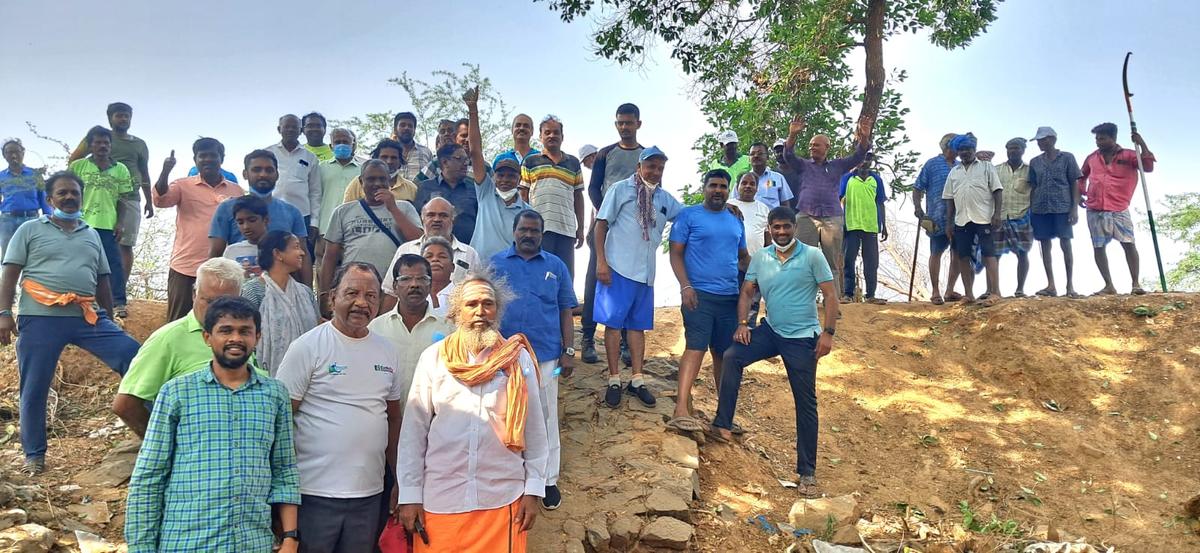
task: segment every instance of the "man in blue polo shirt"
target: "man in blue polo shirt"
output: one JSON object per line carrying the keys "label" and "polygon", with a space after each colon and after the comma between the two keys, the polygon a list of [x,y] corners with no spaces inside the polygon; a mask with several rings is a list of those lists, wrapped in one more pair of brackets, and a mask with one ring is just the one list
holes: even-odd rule
{"label": "man in blue polo shirt", "polygon": [[[832,272],[820,249],[800,243],[795,238],[795,211],[785,205],[772,210],[769,216],[769,230],[773,243],[753,254],[738,300],[737,313],[739,322],[733,337],[734,344],[726,351],[724,372],[719,388],[719,401],[710,436],[726,443],[732,438],[733,418],[744,367],[776,355],[782,358],[795,402],[797,445],[797,472],[800,476],[799,492],[810,497],[817,493],[815,475],[818,423],[815,390],[815,373],[818,360],[831,351],[837,318],[838,306]],[[765,322],[752,330],[748,327],[746,319],[756,289],[770,305]],[[819,288],[824,298],[824,330],[818,319],[814,299]]]}
{"label": "man in blue polo shirt", "polygon": [[23,164],[24,148],[20,140],[15,138],[5,139],[2,145],[3,158],[9,166],[0,173],[0,252],[6,251],[10,240],[18,227],[25,222],[36,218],[41,214],[48,215],[52,212],[43,189],[41,176]]}
{"label": "man in blue polo shirt", "polygon": [[690,432],[704,430],[691,414],[691,390],[700,368],[705,351],[711,352],[714,382],[719,386],[722,368],[722,356],[731,343],[737,320],[738,274],[749,261],[745,232],[740,220],[726,208],[731,178],[725,169],[711,169],[704,176],[704,204],[684,208],[675,220],[670,235],[670,262],[681,289],[681,305],[686,344],[679,367],[677,400],[673,417],[668,423],[669,428]]}
{"label": "man in blue polo shirt", "polygon": [[[303,216],[297,207],[274,195],[279,174],[276,159],[273,153],[267,150],[255,150],[246,155],[244,163],[245,167],[243,175],[249,185],[250,194],[261,198],[266,202],[268,210],[267,231],[280,230],[289,232],[302,238],[307,236],[308,229]],[[230,198],[218,205],[213,217],[209,232],[210,246],[209,257],[222,257],[228,244],[234,244],[245,240],[237,225],[233,208],[237,198]],[[301,282],[311,282],[312,271],[311,264],[304,263],[300,272]]]}
{"label": "man in blue polo shirt", "polygon": [[546,486],[543,506],[550,511],[561,505],[561,495],[557,487],[561,456],[557,402],[558,394],[557,367],[567,377],[573,370],[574,362],[572,309],[578,304],[568,268],[560,258],[542,249],[544,219],[538,212],[526,209],[517,215],[513,226],[514,245],[492,257],[491,263],[498,277],[506,277],[509,285],[516,294],[520,307],[509,308],[502,315],[500,331],[506,338],[518,333],[524,333],[534,348],[539,365],[541,389],[539,395],[546,424],[549,449],[545,480]]}
{"label": "man in blue polo shirt", "polygon": [[[532,207],[518,194],[521,177],[521,162],[518,154],[506,152],[495,157],[490,173],[484,160],[478,110],[478,95],[475,89],[464,95],[470,119],[469,134],[472,174],[474,179],[477,202],[474,230],[468,244],[477,252],[480,259],[486,260],[512,246],[514,238],[512,230],[518,214]],[[517,136],[518,121],[514,119],[514,136]]]}

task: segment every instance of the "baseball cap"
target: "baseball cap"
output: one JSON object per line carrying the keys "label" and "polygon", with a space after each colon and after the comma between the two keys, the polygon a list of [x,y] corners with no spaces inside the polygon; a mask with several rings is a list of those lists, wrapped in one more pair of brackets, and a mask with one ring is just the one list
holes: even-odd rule
{"label": "baseball cap", "polygon": [[773,145],[773,149],[776,148],[781,148],[786,147],[786,141],[783,139],[777,139]]}
{"label": "baseball cap", "polygon": [[583,160],[590,155],[597,153],[598,151],[597,147],[591,144],[586,144],[580,148],[578,152],[578,159],[582,161]]}
{"label": "baseball cap", "polygon": [[521,164],[513,154],[504,154],[495,158],[493,165],[493,171],[503,168],[506,168],[521,172]]}
{"label": "baseball cap", "polygon": [[1030,140],[1039,140],[1043,138],[1050,137],[1056,137],[1057,135],[1054,129],[1048,126],[1040,126],[1037,130],[1036,135]]}
{"label": "baseball cap", "polygon": [[642,150],[641,154],[639,156],[639,163],[653,157],[661,157],[665,160],[668,159],[665,153],[657,146],[652,146]]}
{"label": "baseball cap", "polygon": [[727,130],[723,131],[717,135],[717,140],[719,144],[724,145],[730,143],[735,143],[739,142],[738,136],[733,130]]}

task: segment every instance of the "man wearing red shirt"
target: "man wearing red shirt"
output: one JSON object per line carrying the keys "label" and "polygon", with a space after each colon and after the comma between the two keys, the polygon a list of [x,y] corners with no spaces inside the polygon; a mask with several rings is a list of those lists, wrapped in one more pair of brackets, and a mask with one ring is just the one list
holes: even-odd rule
{"label": "man wearing red shirt", "polygon": [[[1110,240],[1117,240],[1124,250],[1132,281],[1132,294],[1139,295],[1147,293],[1139,285],[1139,257],[1134,240],[1134,226],[1128,208],[1138,183],[1138,155],[1134,150],[1124,149],[1116,142],[1117,126],[1112,123],[1102,123],[1092,129],[1098,149],[1085,159],[1078,184],[1087,212],[1087,220],[1094,250],[1096,264],[1106,284],[1096,295],[1109,295],[1117,293],[1112,281],[1105,249]],[[1142,166],[1146,172],[1152,172],[1156,159],[1138,132],[1133,132],[1131,138],[1140,149]]]}

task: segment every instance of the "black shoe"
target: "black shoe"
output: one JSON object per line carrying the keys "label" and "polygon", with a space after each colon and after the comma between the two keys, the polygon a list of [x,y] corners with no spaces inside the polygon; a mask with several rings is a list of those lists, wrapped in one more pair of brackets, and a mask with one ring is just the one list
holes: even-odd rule
{"label": "black shoe", "polygon": [[632,360],[631,353],[626,342],[622,341],[620,345],[620,353],[621,359],[623,363],[626,367],[632,367]]}
{"label": "black shoe", "polygon": [[45,459],[42,457],[33,457],[26,460],[22,468],[23,473],[28,476],[35,476],[44,473],[46,469]]}
{"label": "black shoe", "polygon": [[625,393],[636,397],[647,407],[653,407],[657,404],[655,398],[645,385],[634,387],[632,382],[625,388]]}
{"label": "black shoe", "polygon": [[583,341],[581,357],[582,362],[591,364],[600,361],[593,341]]}
{"label": "black shoe", "polygon": [[545,496],[542,500],[543,507],[547,510],[554,510],[560,507],[562,500],[560,492],[557,486],[555,485],[545,487]]}
{"label": "black shoe", "polygon": [[607,388],[605,395],[605,404],[611,408],[616,408],[620,406],[621,400],[621,388],[619,384],[610,384]]}

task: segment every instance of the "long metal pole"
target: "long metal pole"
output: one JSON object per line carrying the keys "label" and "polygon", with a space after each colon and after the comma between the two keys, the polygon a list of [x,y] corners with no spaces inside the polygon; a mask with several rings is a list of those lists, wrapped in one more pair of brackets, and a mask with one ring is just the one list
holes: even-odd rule
{"label": "long metal pole", "polygon": [[[1146,204],[1149,223],[1160,282],[1161,290],[1167,293],[1167,286],[1157,234],[1155,221],[1152,212],[1152,206],[1142,159],[1142,149],[1140,145],[1135,144],[1135,148],[1140,182]],[[1128,66],[1132,52],[1127,52],[1124,61],[1122,73],[1122,80],[1131,130],[1134,133],[1138,132],[1133,113],[1131,98],[1133,94],[1129,91],[1128,78]],[[1136,288],[1139,283],[1133,283]]]}

